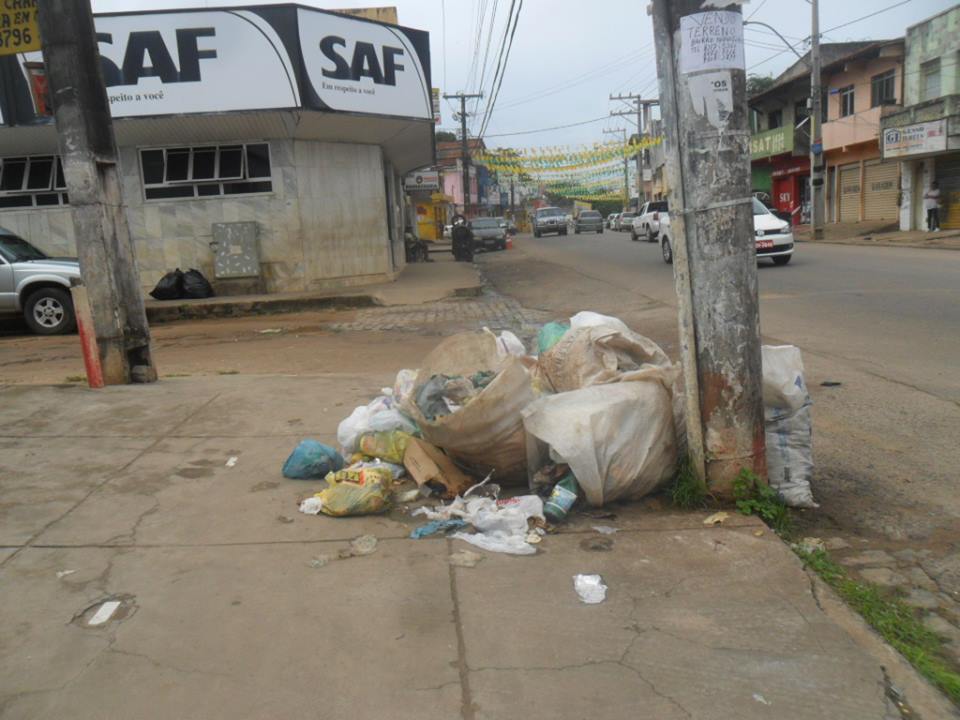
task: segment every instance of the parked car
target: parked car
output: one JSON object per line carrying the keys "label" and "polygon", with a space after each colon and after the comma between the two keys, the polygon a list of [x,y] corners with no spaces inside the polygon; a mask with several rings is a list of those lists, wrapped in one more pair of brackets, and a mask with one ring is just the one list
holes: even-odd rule
{"label": "parked car", "polygon": [[476,249],[497,250],[506,250],[508,224],[504,218],[496,217],[489,218],[474,218],[469,224],[473,233]]}
{"label": "parked car", "polygon": [[14,316],[21,313],[32,332],[43,335],[63,334],[73,331],[76,326],[74,310],[70,291],[71,279],[80,278],[79,262],[75,259],[51,258],[25,240],[8,230],[0,228],[0,315]]}
{"label": "parked car", "polygon": [[575,225],[575,234],[579,234],[582,231],[590,231],[602,234],[604,230],[603,223],[603,219],[600,213],[596,211],[582,211],[577,217]]}
{"label": "parked car", "polygon": [[617,224],[617,230],[621,232],[631,230],[633,220],[636,215],[634,212],[625,212],[620,215]]}
{"label": "parked car", "polygon": [[612,222],[616,215],[616,213],[609,213],[606,217],[604,223],[606,229],[612,229]]}
{"label": "parked car", "polygon": [[[774,215],[757,199],[753,197],[752,201],[756,254],[758,259],[768,257],[777,265],[785,265],[789,263],[794,251],[794,240],[790,224],[783,221]],[[665,213],[661,215],[659,236],[662,255],[665,262],[669,264],[673,263],[673,250],[670,239],[671,229],[669,214]]]}
{"label": "parked car", "polygon": [[536,212],[533,223],[533,232],[534,236],[539,238],[546,233],[551,233],[555,232],[559,235],[567,235],[568,225],[567,227],[566,213],[558,207],[544,207],[536,210]]}
{"label": "parked car", "polygon": [[616,224],[619,217],[620,213],[611,213],[607,219],[607,228],[614,230],[616,229]]}
{"label": "parked car", "polygon": [[643,236],[647,242],[654,242],[659,232],[661,214],[666,214],[668,210],[668,201],[651,201],[643,204],[633,221],[631,231],[632,240],[636,241]]}

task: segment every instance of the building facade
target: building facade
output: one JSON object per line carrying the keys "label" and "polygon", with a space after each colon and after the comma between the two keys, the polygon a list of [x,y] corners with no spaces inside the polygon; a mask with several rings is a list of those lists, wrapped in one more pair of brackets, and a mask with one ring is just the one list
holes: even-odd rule
{"label": "building facade", "polygon": [[[300,291],[380,281],[394,277],[403,266],[404,192],[402,178],[410,170],[432,164],[434,155],[428,36],[426,32],[290,5],[97,15],[95,22],[120,158],[124,197],[143,287],[148,290],[170,269],[194,267],[225,287],[238,280],[268,292]],[[51,255],[75,255],[69,200],[58,153],[56,128],[47,112],[40,53],[1,58],[0,149],[0,225],[26,237]],[[220,271],[222,255],[240,251],[220,244],[224,224],[247,223],[254,237],[242,276]]]}
{"label": "building facade", "polygon": [[901,230],[927,229],[923,197],[934,181],[938,182],[941,198],[941,227],[945,229],[960,229],[960,73],[957,66],[960,59],[960,7],[954,7],[907,29],[905,39],[904,84],[904,108],[882,118],[882,155],[889,162],[900,162],[901,196],[899,220]]}

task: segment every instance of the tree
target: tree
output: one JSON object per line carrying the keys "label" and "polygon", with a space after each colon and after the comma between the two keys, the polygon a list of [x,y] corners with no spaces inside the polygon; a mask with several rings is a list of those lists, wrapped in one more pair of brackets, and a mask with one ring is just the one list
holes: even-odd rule
{"label": "tree", "polygon": [[436,131],[435,136],[436,141],[456,141],[457,137],[455,133],[448,131],[444,131]]}
{"label": "tree", "polygon": [[771,75],[762,76],[753,74],[749,74],[746,83],[746,89],[747,97],[749,98],[766,91],[774,84],[775,78]]}

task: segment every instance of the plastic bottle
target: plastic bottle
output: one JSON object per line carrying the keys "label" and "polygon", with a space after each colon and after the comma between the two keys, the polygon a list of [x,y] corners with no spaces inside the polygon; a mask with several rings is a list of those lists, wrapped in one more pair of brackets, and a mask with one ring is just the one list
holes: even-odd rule
{"label": "plastic bottle", "polygon": [[558,523],[564,521],[567,517],[570,510],[577,500],[579,488],[575,476],[571,473],[563,477],[554,487],[550,496],[544,506],[544,514],[551,522]]}

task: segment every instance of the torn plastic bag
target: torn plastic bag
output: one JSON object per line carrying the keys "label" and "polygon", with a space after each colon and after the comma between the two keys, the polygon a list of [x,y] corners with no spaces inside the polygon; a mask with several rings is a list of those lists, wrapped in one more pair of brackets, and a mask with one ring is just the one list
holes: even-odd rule
{"label": "torn plastic bag", "polygon": [[551,348],[539,357],[538,372],[556,392],[564,392],[605,383],[635,380],[657,379],[671,390],[676,374],[676,370],[663,350],[653,341],[632,331],[620,320],[597,314],[584,312],[574,316],[570,330]]}
{"label": "torn plastic bag", "polygon": [[329,474],[326,479],[329,487],[313,496],[320,502],[319,511],[327,515],[337,517],[374,514],[386,511],[390,506],[391,477],[389,470],[365,469],[355,473],[345,470]]}
{"label": "torn plastic bag", "polygon": [[166,273],[160,280],[150,294],[154,298],[158,300],[169,300],[183,298],[183,291],[184,273],[178,268],[173,271]]}
{"label": "torn plastic bag", "polygon": [[496,340],[498,356],[503,359],[510,355],[518,356],[522,356],[526,354],[525,346],[515,334],[508,330],[503,331],[498,337],[488,328],[484,326],[483,331],[492,334]]}
{"label": "torn plastic bag", "polygon": [[490,470],[495,470],[495,481],[502,484],[523,484],[526,477],[526,449],[521,412],[534,398],[530,375],[520,358],[512,355],[502,359],[498,356],[496,338],[488,332],[458,334],[444,340],[425,358],[416,383],[418,390],[435,375],[471,377],[480,371],[496,371],[496,377],[475,395],[469,403],[451,414],[428,421],[415,403],[408,401],[402,409],[418,424],[424,439],[447,452],[451,457],[479,476],[486,476]]}
{"label": "torn plastic bag", "polygon": [[414,511],[412,515],[424,515],[430,519],[437,520],[461,518],[478,530],[475,534],[460,532],[454,533],[450,537],[462,540],[490,551],[524,555],[536,553],[536,548],[525,540],[528,530],[528,519],[532,517],[543,520],[543,500],[535,495],[526,495],[498,501],[485,497],[456,498],[451,504],[432,510],[423,506]]}
{"label": "torn plastic bag", "polygon": [[810,412],[811,400],[804,381],[804,371],[800,349],[794,346],[765,346],[762,349],[766,454],[769,484],[776,490],[785,503],[793,507],[816,508],[810,485],[813,471],[812,448],[812,424]]}
{"label": "torn plastic bag", "polygon": [[601,506],[618,498],[635,499],[650,493],[674,475],[677,459],[676,442],[671,394],[661,382],[653,380],[604,384],[538,398],[523,411],[524,425],[528,434],[528,465],[531,476],[548,461],[551,453],[562,458],[569,466],[590,505]]}
{"label": "torn plastic bag", "polygon": [[346,457],[358,450],[360,437],[371,432],[388,432],[397,430],[410,434],[418,433],[417,425],[398,409],[393,397],[382,394],[365,406],[359,406],[338,425],[337,438]]}

